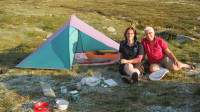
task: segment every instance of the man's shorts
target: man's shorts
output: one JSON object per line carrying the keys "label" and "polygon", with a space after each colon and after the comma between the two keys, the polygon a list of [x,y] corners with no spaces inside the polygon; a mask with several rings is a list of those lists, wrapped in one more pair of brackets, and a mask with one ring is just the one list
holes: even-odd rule
{"label": "man's shorts", "polygon": [[164,67],[170,70],[173,70],[173,68],[175,65],[173,60],[166,55],[161,61],[160,63],[154,63],[150,65],[150,68],[155,67]]}

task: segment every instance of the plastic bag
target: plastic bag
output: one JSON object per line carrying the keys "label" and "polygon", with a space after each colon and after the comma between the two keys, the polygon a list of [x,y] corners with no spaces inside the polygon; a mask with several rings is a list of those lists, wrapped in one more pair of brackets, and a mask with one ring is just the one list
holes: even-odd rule
{"label": "plastic bag", "polygon": [[56,96],[50,85],[50,84],[44,82],[40,82],[42,85],[43,92],[45,96],[53,97],[57,97]]}
{"label": "plastic bag", "polygon": [[94,86],[100,83],[100,80],[98,78],[92,77],[86,77],[88,78],[83,78],[81,81],[82,85]]}

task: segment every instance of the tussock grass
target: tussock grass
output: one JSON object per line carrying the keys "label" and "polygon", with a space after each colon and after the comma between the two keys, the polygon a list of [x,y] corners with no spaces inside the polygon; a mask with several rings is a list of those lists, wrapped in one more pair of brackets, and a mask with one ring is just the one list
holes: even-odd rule
{"label": "tussock grass", "polygon": [[21,95],[13,91],[6,89],[4,89],[0,88],[1,91],[5,91],[6,92],[1,92],[0,97],[2,99],[0,103],[1,107],[0,109],[1,111],[6,110],[4,111],[9,110],[16,110],[20,107],[19,106],[18,104],[22,102],[29,101],[29,97],[27,97],[19,96]]}

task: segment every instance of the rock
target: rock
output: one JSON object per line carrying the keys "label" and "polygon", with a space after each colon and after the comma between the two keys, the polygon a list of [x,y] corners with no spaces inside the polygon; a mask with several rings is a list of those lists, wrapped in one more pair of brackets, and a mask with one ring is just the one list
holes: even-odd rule
{"label": "rock", "polygon": [[200,36],[200,31],[199,33],[197,33],[199,32],[195,32],[194,34]]}
{"label": "rock", "polygon": [[142,94],[145,96],[156,96],[156,94],[154,93],[152,93],[148,91],[144,91]]}
{"label": "rock", "polygon": [[200,17],[198,17],[197,20],[200,20]]}
{"label": "rock", "polygon": [[110,32],[115,32],[116,31],[113,27],[109,27],[106,29]]}
{"label": "rock", "polygon": [[103,25],[103,29],[106,29],[108,27],[104,26]]}
{"label": "rock", "polygon": [[179,35],[178,34],[175,40],[176,41],[180,43],[182,43],[186,41],[186,40],[190,40],[194,41],[195,39],[196,38],[191,38],[187,36]]}
{"label": "rock", "polygon": [[54,15],[50,14],[48,14],[46,15],[52,17]]}
{"label": "rock", "polygon": [[[155,112],[153,111],[158,112],[180,112],[184,110],[180,109],[176,109],[170,106],[166,107],[164,106],[160,106],[152,105],[154,106],[150,106],[146,107],[147,110],[151,112]],[[187,108],[186,110],[188,110]]]}
{"label": "rock", "polygon": [[48,38],[54,33],[50,33],[46,35],[46,38]]}
{"label": "rock", "polygon": [[41,8],[39,6],[35,6],[36,10],[37,9]]}

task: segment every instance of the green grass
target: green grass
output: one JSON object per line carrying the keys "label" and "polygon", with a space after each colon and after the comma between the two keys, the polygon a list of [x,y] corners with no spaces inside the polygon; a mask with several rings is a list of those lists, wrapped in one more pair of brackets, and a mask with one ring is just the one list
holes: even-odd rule
{"label": "green grass", "polygon": [[[10,1],[0,0],[0,68],[12,70],[7,78],[19,78],[18,74],[22,74],[26,77],[37,76],[51,76],[54,81],[67,82],[73,79],[75,74],[85,74],[85,76],[92,76],[91,74],[99,70],[99,68],[107,68],[108,71],[113,72],[118,72],[118,64],[103,66],[94,66],[90,67],[86,66],[75,66],[70,70],[53,70],[31,69],[23,69],[15,68],[16,65],[37,48],[46,40],[48,35],[53,33],[70,19],[71,15],[74,14],[83,21],[114,40],[118,43],[124,39],[123,34],[126,28],[132,23],[136,25],[138,35],[137,36],[140,42],[144,36],[143,29],[147,26],[155,27],[156,35],[165,39],[170,49],[175,55],[179,61],[190,64],[195,63],[200,63],[200,35],[198,34],[200,30],[200,20],[197,19],[200,17],[200,4],[199,0],[187,0],[183,1],[169,0],[120,0],[101,0],[97,1],[89,0],[54,0],[50,1],[42,0],[8,0]],[[143,107],[155,105],[179,107],[172,102],[177,102],[181,99],[187,101],[195,97],[199,98],[199,87],[195,85],[200,82],[200,78],[195,74],[187,77],[184,71],[179,71],[175,72],[169,72],[160,82],[153,82],[146,80],[139,86],[132,85],[125,88],[121,88],[119,87],[113,88],[114,94],[105,94],[97,93],[83,94],[82,97],[87,96],[91,99],[87,102],[95,104],[86,108],[90,111],[92,110],[103,111],[145,111]],[[23,96],[17,92],[0,87],[0,90],[8,91],[13,97],[4,98],[6,92],[0,94],[0,99],[4,99],[0,101],[0,110],[7,111],[17,106],[18,103],[28,101],[35,98],[38,99],[37,94],[41,94],[41,91],[29,92],[27,96]],[[196,87],[196,91],[193,96],[186,94],[185,96],[179,95],[175,92],[179,87],[175,85],[167,87],[162,84],[166,82],[172,82],[188,83]],[[197,41],[187,41],[182,44],[173,41],[177,35],[183,35],[195,38]],[[112,33],[107,30],[108,26],[115,28],[116,32]],[[157,96],[151,95],[143,96],[145,95],[141,94],[147,91],[156,95]],[[72,110],[69,111],[80,111],[82,107]],[[62,85],[60,84],[56,84],[56,88]],[[199,111],[198,105],[194,108]],[[76,107],[78,105],[72,104],[72,107]],[[24,84],[23,82],[19,82],[18,85]],[[0,80],[6,77],[0,76]],[[109,72],[102,75],[109,75]],[[21,73],[26,72],[26,75]]]}

